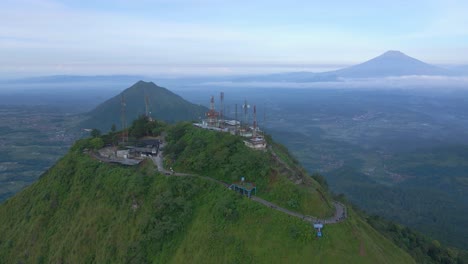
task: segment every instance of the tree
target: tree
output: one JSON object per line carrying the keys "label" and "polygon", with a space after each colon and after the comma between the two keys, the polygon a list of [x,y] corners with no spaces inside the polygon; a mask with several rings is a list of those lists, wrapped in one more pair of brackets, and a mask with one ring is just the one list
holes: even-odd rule
{"label": "tree", "polygon": [[101,138],[97,137],[90,140],[90,148],[91,148],[95,150],[102,148],[104,146],[104,142]]}
{"label": "tree", "polygon": [[144,136],[148,135],[147,127],[147,123],[149,122],[147,117],[143,115],[141,115],[138,119],[134,120],[131,128],[130,129],[130,135],[136,138],[140,138]]}
{"label": "tree", "polygon": [[101,131],[97,129],[94,128],[94,130],[93,128],[90,134],[91,134],[91,137],[96,138],[101,136]]}
{"label": "tree", "polygon": [[323,176],[318,173],[314,173],[313,175],[312,173],[312,178],[318,182],[325,190],[328,190],[328,184],[324,176]]}

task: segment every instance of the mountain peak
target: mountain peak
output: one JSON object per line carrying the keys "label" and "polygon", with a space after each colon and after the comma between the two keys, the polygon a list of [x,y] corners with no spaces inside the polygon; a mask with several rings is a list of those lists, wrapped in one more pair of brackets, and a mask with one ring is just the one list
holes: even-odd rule
{"label": "mountain peak", "polygon": [[381,55],[381,57],[410,57],[408,56],[402,52],[397,50],[390,50],[386,52]]}
{"label": "mountain peak", "polygon": [[158,86],[152,82],[147,82],[140,80],[119,94],[99,105],[93,110],[87,113],[88,118],[81,123],[79,127],[92,128],[96,128],[102,131],[107,131],[111,128],[112,124],[122,124],[121,115],[122,95],[124,96],[125,102],[125,113],[128,124],[142,115],[149,111],[153,118],[169,122],[185,121],[196,120],[205,113],[208,109],[204,107],[190,103],[178,95],[163,87]]}
{"label": "mountain peak", "polygon": [[411,58],[411,57],[398,50],[390,50],[377,57],[378,58],[385,58],[398,59]]}
{"label": "mountain peak", "polygon": [[360,64],[343,69],[334,72],[339,76],[347,78],[371,78],[380,77],[397,76],[420,75],[446,75],[449,73],[445,70],[426,63],[405,54],[400,51],[394,50],[389,50],[381,55]]}
{"label": "mountain peak", "polygon": [[167,89],[159,86],[153,82],[150,81],[146,82],[148,81],[139,80],[139,81],[135,83],[128,88],[121,92],[127,96],[131,93],[135,93],[139,94],[143,92],[143,93],[147,93],[149,91],[153,90],[158,90],[165,93],[171,93]]}
{"label": "mountain peak", "polygon": [[150,86],[159,87],[156,84],[150,81],[151,82],[146,82],[142,80],[140,80],[133,85],[132,86],[132,87],[145,86]]}

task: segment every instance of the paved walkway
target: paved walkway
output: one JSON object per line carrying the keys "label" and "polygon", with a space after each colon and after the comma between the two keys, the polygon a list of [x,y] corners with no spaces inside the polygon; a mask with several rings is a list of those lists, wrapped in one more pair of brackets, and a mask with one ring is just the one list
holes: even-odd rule
{"label": "paved walkway", "polygon": [[[275,204],[258,197],[252,195],[250,199],[254,201],[276,210],[282,212],[291,216],[303,219],[303,220],[311,223],[320,222],[324,224],[334,224],[345,220],[347,216],[346,207],[342,204],[338,202],[333,202],[335,209],[335,213],[333,217],[322,219],[312,216],[305,215],[280,207]],[[216,182],[225,186],[225,187],[229,187],[229,184],[215,179],[210,177],[197,175],[193,174],[183,173],[174,172],[166,170],[163,165],[163,156],[162,150],[160,150],[157,156],[151,157],[159,172],[168,176],[196,177],[205,179]],[[272,151],[274,156],[276,157],[276,154]],[[160,149],[164,148],[161,144]]]}

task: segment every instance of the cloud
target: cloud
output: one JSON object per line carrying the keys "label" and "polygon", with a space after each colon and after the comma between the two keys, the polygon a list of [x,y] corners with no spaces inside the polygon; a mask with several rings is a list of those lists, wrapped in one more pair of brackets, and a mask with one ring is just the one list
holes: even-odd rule
{"label": "cloud", "polygon": [[454,89],[468,89],[468,77],[431,76],[404,76],[400,77],[373,78],[351,79],[345,79],[339,82],[314,82],[306,83],[284,82],[207,82],[198,85],[201,86],[240,87],[265,88],[284,88],[307,89],[322,89],[326,88],[333,89],[443,89],[447,90]]}
{"label": "cloud", "polygon": [[[186,23],[159,18],[157,14],[153,17],[143,16],[133,13],[110,12],[102,10],[73,8],[55,1],[45,0],[21,0],[2,2],[0,7],[0,48],[4,54],[0,73],[21,71],[25,75],[28,71],[32,74],[59,74],[63,73],[90,74],[90,69],[103,73],[120,73],[126,70],[131,73],[154,74],[162,73],[177,74],[184,74],[184,69],[201,74],[212,74],[231,73],[229,66],[219,67],[202,67],[195,69],[188,67],[179,67],[171,65],[210,64],[216,63],[227,65],[238,63],[254,63],[275,64],[279,62],[298,63],[311,62],[307,58],[311,49],[318,49],[321,41],[328,38],[328,47],[332,46],[337,34],[323,29],[315,34],[303,34],[303,32],[276,27],[246,30],[233,26],[199,22]],[[167,64],[167,70],[156,66],[153,71],[148,67],[139,67],[143,64]],[[346,38],[349,44],[354,37],[350,34],[342,32],[342,38]],[[329,52],[333,52],[333,48],[322,48],[322,52]],[[106,68],[98,67],[106,64]]]}
{"label": "cloud", "polygon": [[[88,73],[91,68],[102,73],[112,74],[125,69],[134,72],[139,70],[151,73],[150,67],[133,68],[143,64],[164,64],[178,72],[184,68],[170,65],[211,64],[231,65],[237,63],[253,64],[302,63],[356,63],[375,56],[387,49],[412,47],[411,54],[423,59],[446,58],[440,62],[448,63],[454,60],[468,60],[466,41],[455,41],[449,36],[464,32],[464,25],[468,24],[465,14],[466,4],[456,1],[449,1],[446,7],[435,16],[435,22],[427,23],[426,27],[413,31],[403,27],[400,34],[387,33],[387,27],[392,21],[384,14],[380,17],[380,4],[361,2],[351,4],[331,2],[318,5],[318,1],[275,2],[200,0],[156,0],[79,1],[29,0],[2,0],[0,4],[0,48],[2,52],[0,74],[21,69],[36,74],[57,74],[57,64],[77,74]],[[447,44],[437,45],[431,43],[431,34],[438,36],[447,36]],[[398,2],[385,4],[383,9],[392,8],[392,15],[405,8]],[[206,67],[206,71],[221,72],[221,68]],[[231,67],[227,66],[222,70],[228,73]],[[108,65],[107,69],[97,67],[101,65]],[[154,74],[162,71],[155,68]],[[411,3],[412,8],[418,4]]]}
{"label": "cloud", "polygon": [[[82,56],[86,58],[93,57],[108,59],[113,56],[131,62],[133,58],[167,60],[169,55],[180,60],[191,53],[206,53],[210,50],[206,46],[211,42],[211,46],[219,45],[228,48],[238,46],[247,39],[249,35],[213,25],[208,25],[192,23],[187,24],[139,17],[134,14],[125,15],[116,13],[108,13],[101,11],[77,10],[68,8],[50,1],[38,0],[30,0],[28,1],[21,1],[18,5],[10,3],[0,9],[0,16],[2,20],[0,24],[0,47],[19,54],[23,50],[33,50],[37,52],[45,52],[57,54],[56,58],[74,59]],[[216,54],[216,47],[211,51]],[[26,7],[20,9],[20,5]],[[39,56],[41,62],[43,58]]]}

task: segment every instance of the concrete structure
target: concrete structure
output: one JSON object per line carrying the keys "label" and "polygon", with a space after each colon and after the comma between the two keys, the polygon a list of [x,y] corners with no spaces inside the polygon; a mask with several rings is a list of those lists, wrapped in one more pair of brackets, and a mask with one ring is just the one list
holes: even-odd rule
{"label": "concrete structure", "polygon": [[323,224],[319,222],[318,223],[314,223],[313,225],[314,229],[318,230],[317,231],[317,237],[322,237],[322,233],[321,231],[323,228]]}
{"label": "concrete structure", "polygon": [[240,125],[240,122],[236,120],[224,120],[224,124],[228,126],[235,127]]}
{"label": "concrete structure", "polygon": [[129,151],[130,156],[136,157],[140,156],[141,157],[153,156],[157,155],[158,151],[158,148],[154,147],[132,147],[134,148],[130,148]]}
{"label": "concrete structure", "polygon": [[254,195],[256,195],[256,191],[257,189],[255,185],[255,184],[249,182],[245,182],[243,177],[242,176],[242,181],[231,184],[228,188],[235,191],[247,196],[250,198],[252,196],[252,192],[254,192]]}
{"label": "concrete structure", "polygon": [[136,146],[128,147],[130,156],[135,157],[144,157],[153,156],[157,155],[159,150],[160,142],[158,139],[140,139],[136,144]]}
{"label": "concrete structure", "polygon": [[147,157],[155,156],[158,154],[159,150],[160,143],[159,139],[151,138],[147,138],[145,139],[141,139],[135,143],[135,146],[126,146],[127,149],[122,149],[120,150],[115,147],[105,147],[99,150],[98,153],[99,154],[94,156],[104,162],[113,163],[117,163],[130,166],[139,164]]}
{"label": "concrete structure", "polygon": [[257,136],[246,140],[244,140],[244,144],[249,147],[253,149],[259,150],[263,150],[266,149],[267,145],[266,140],[261,136]]}
{"label": "concrete structure", "polygon": [[222,128],[214,126],[211,126],[207,123],[203,121],[203,123],[194,123],[193,125],[200,128],[216,131],[223,132],[228,132],[230,131],[226,128]]}
{"label": "concrete structure", "polygon": [[128,149],[126,150],[117,150],[116,153],[116,157],[119,158],[123,158],[127,159],[129,156],[129,151]]}

